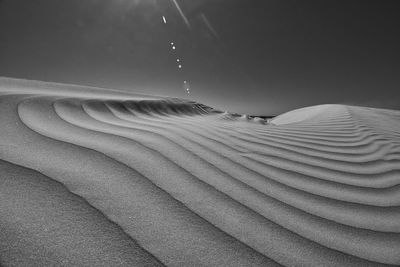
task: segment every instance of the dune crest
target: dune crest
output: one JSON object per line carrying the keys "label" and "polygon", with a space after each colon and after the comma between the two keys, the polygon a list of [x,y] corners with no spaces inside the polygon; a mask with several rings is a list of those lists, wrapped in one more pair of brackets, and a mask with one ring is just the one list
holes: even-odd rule
{"label": "dune crest", "polygon": [[37,265],[158,266],[373,266],[400,265],[400,111],[338,105],[322,105],[295,110],[274,118],[267,126],[262,119],[225,113],[195,102],[179,99],[133,94],[94,88],[0,78],[0,198],[1,208],[0,261],[2,265],[23,264],[30,261]]}

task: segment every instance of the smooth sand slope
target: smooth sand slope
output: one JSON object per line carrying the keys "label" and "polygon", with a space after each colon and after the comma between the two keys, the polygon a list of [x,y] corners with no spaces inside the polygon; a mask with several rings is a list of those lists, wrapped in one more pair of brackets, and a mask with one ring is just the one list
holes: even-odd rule
{"label": "smooth sand slope", "polygon": [[323,105],[292,111],[277,117],[267,125],[260,119],[254,120],[217,111],[200,104],[184,100],[132,94],[93,88],[0,78],[0,264],[7,266],[159,266],[367,266],[400,265],[400,112],[396,111],[337,105]]}

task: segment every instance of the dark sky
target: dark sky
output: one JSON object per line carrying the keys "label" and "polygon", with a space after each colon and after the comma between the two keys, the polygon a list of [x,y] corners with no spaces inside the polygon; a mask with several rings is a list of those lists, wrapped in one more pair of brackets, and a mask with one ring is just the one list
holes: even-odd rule
{"label": "dark sky", "polygon": [[[0,76],[92,85],[143,93],[189,98],[225,110],[254,115],[275,115],[294,108],[323,103],[339,103],[383,107],[400,109],[400,11],[397,0],[356,1],[224,0],[176,0],[190,24],[186,24],[172,0],[0,0]],[[187,95],[183,80],[189,81],[191,94]],[[178,68],[177,58],[181,59],[182,69]],[[172,50],[170,42],[174,42],[177,50]],[[163,24],[162,15],[167,18],[167,24]]]}

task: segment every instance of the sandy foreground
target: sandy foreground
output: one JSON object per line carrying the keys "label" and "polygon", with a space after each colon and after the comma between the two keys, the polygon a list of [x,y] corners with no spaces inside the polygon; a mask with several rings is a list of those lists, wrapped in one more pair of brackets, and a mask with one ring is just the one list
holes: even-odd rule
{"label": "sandy foreground", "polygon": [[400,265],[400,111],[338,105],[322,105],[292,111],[277,117],[267,125],[261,120],[253,120],[214,110],[204,105],[184,100],[149,96],[85,87],[0,78],[0,264],[6,266],[275,266],[367,266]]}

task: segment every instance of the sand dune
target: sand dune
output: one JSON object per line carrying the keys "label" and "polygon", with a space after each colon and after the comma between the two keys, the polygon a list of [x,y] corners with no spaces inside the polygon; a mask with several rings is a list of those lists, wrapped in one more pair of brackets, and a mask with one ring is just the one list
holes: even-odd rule
{"label": "sand dune", "polygon": [[85,266],[269,266],[371,266],[400,265],[400,111],[338,105],[321,105],[292,111],[274,118],[267,126],[265,120],[221,112],[201,104],[185,100],[125,93],[94,88],[0,78],[0,264],[8,266],[44,265]]}

